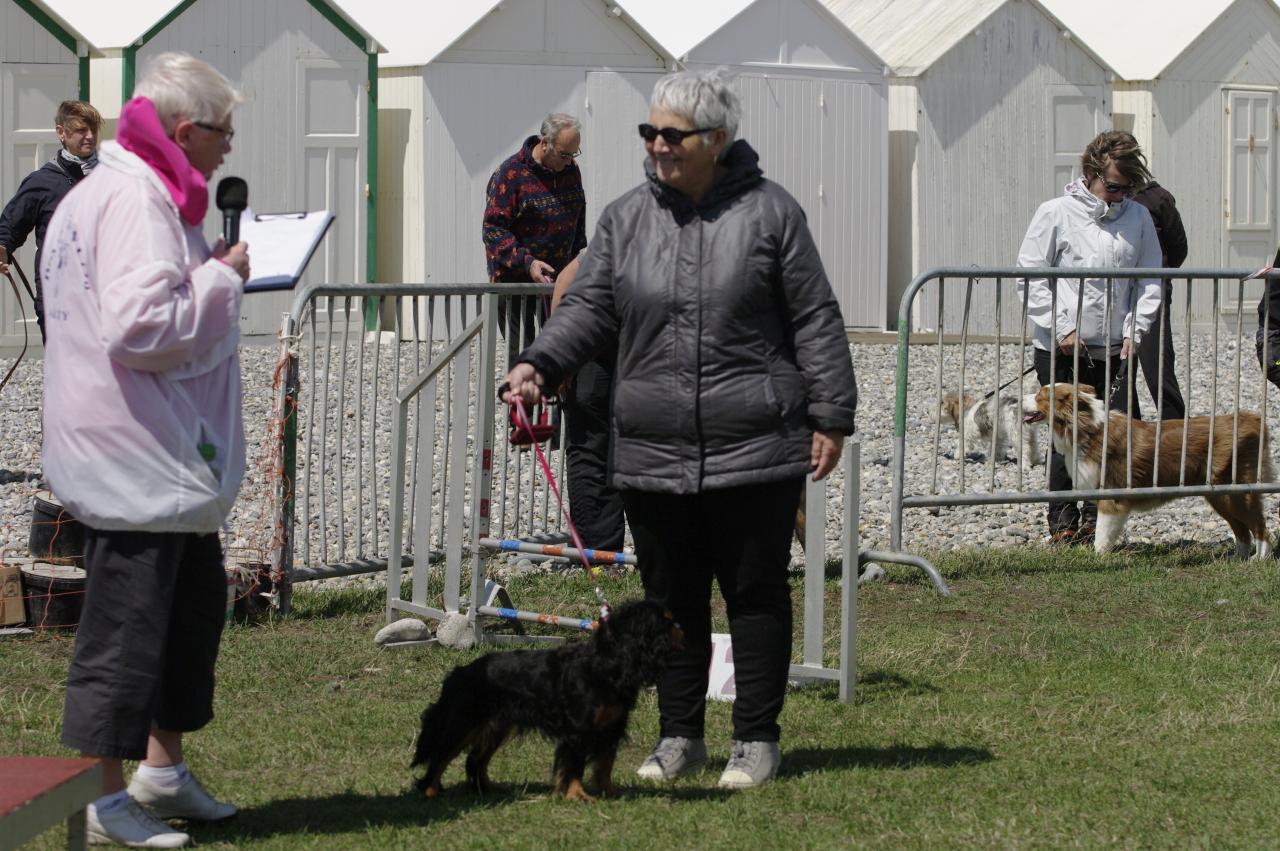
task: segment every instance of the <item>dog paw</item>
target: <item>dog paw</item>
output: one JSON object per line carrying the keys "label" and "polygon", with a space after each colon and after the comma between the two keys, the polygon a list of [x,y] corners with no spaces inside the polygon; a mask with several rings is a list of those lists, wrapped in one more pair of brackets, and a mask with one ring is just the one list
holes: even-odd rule
{"label": "dog paw", "polygon": [[965,460],[971,462],[981,463],[986,461],[986,454],[978,451],[973,451],[965,454]]}
{"label": "dog paw", "polygon": [[563,796],[566,801],[579,801],[587,803],[591,803],[595,802],[596,798],[588,793],[580,781],[575,779],[569,782],[564,791]]}

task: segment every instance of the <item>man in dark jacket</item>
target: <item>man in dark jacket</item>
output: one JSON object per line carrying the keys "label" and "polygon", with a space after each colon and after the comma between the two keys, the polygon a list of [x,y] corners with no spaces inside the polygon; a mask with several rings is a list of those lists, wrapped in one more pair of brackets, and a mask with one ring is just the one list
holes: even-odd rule
{"label": "man in dark jacket", "polygon": [[9,258],[15,250],[24,244],[28,235],[34,230],[37,248],[34,266],[35,283],[34,308],[42,339],[45,333],[40,278],[40,261],[46,229],[55,209],[67,192],[90,172],[98,160],[96,155],[101,118],[97,110],[87,102],[70,100],[62,102],[55,117],[55,131],[62,147],[53,158],[23,180],[17,192],[0,213],[0,274],[8,274]]}
{"label": "man in dark jacket", "polygon": [[[1172,280],[1164,282],[1162,330],[1160,334],[1148,334],[1139,344],[1138,355],[1144,377],[1153,400],[1160,404],[1160,419],[1183,418],[1185,411],[1185,403],[1176,377],[1171,326],[1172,298]],[[1148,209],[1154,222],[1163,257],[1163,267],[1178,268],[1184,263],[1188,252],[1185,232],[1173,195],[1153,180],[1131,197]]]}
{"label": "man in dark jacket", "polygon": [[[1260,364],[1268,380],[1280,389],[1280,280],[1264,280],[1265,294],[1258,302],[1258,327],[1256,333],[1256,349]],[[1272,265],[1273,269],[1280,270],[1280,250],[1278,250]]]}

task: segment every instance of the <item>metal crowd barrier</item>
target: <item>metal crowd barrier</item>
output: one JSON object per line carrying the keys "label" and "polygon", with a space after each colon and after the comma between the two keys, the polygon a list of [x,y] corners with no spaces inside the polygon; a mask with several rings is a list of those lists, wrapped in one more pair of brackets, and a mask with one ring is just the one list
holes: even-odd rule
{"label": "metal crowd barrier", "polygon": [[[961,421],[953,460],[958,464],[957,489],[940,486],[938,474],[942,449],[940,408],[945,390],[973,393],[976,398],[1034,393],[1041,385],[1027,367],[1033,346],[1028,337],[1028,286],[1018,298],[1017,279],[1047,279],[1053,316],[1057,314],[1059,280],[1106,279],[1104,327],[1110,327],[1113,310],[1129,310],[1115,298],[1116,279],[1157,278],[1163,280],[1160,313],[1149,334],[1160,334],[1160,322],[1179,306],[1169,303],[1169,281],[1185,282],[1185,302],[1171,330],[1182,335],[1183,346],[1175,348],[1177,374],[1186,405],[1186,416],[1235,413],[1230,439],[1234,442],[1244,382],[1261,382],[1261,412],[1266,423],[1268,380],[1256,362],[1244,315],[1254,295],[1264,296],[1280,273],[1269,270],[1179,269],[946,268],[921,273],[909,286],[900,302],[894,429],[890,546],[894,552],[903,552],[904,509],[1124,498],[1280,493],[1280,483],[1238,479],[1234,448],[1231,483],[1186,482],[1186,427],[1182,429],[1179,484],[1162,486],[1133,480],[1132,413],[1126,415],[1126,487],[1048,491],[1048,463],[1035,475],[1020,454],[1014,471],[999,469],[993,428],[983,476],[966,476],[964,417]],[[1207,350],[1194,346],[1192,290],[1209,290]],[[907,470],[908,447],[927,447],[933,463],[928,474]],[[1205,404],[1204,389],[1190,380],[1193,360],[1211,357],[1212,371]],[[970,363],[972,350],[990,345],[995,367],[976,377]],[[925,345],[934,347],[931,374],[911,370],[911,355]],[[1124,361],[1131,393],[1139,394],[1143,382],[1135,356]],[[1051,348],[1049,374],[1055,376],[1059,358],[1071,358],[1076,377],[1083,352],[1066,353]],[[1042,455],[1048,452],[1052,438],[1046,425],[1027,425],[1019,418],[1018,446],[1025,428],[1040,428]],[[1151,411],[1163,411],[1164,339],[1161,335],[1158,397]],[[1235,317],[1222,320],[1223,293],[1234,295]],[[1223,356],[1233,362],[1226,368],[1229,393],[1219,393]],[[1107,364],[1105,380],[1113,395],[1119,384]],[[1076,285],[1076,315],[1080,315],[1085,288]],[[1222,345],[1223,325],[1234,325],[1229,343]],[[1269,316],[1264,313],[1263,339],[1270,333]],[[932,321],[932,329],[912,331],[913,316],[918,328]],[[1157,418],[1155,442],[1158,450],[1162,425]],[[1106,454],[1098,480],[1105,481]],[[948,362],[955,381],[945,379]],[[909,431],[908,421],[919,424]]]}
{"label": "metal crowd barrier", "polygon": [[[425,563],[458,558],[465,484],[451,491],[449,468],[465,465],[479,398],[490,396],[495,376],[506,371],[506,359],[535,333],[551,288],[537,285],[501,285],[502,302],[529,306],[505,311],[504,334],[512,343],[484,367],[492,373],[482,378],[474,351],[481,297],[495,286],[485,283],[444,285],[314,285],[300,291],[283,322],[281,337],[282,379],[276,403],[281,474],[277,483],[275,533],[271,548],[272,573],[283,585],[282,607],[288,608],[288,589],[295,582],[385,571],[391,535],[391,424],[405,386],[431,365],[437,372],[408,415],[406,439],[412,452],[411,480],[431,482],[433,487],[410,490],[409,541],[405,556]],[[559,530],[557,511],[526,453],[515,451],[504,442],[495,461],[492,528],[504,537],[526,537]],[[562,428],[550,446],[555,466],[563,471]]]}

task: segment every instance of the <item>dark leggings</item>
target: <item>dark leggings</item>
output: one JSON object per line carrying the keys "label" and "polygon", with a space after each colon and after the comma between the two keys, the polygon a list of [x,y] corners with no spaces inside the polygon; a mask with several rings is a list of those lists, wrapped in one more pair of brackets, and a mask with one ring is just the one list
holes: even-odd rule
{"label": "dark leggings", "polygon": [[647,597],[669,608],[685,633],[685,648],[676,655],[658,686],[661,736],[703,737],[711,646],[711,580],[717,581],[726,604],[732,642],[736,695],[733,710],[733,738],[742,741],[778,741],[778,718],[784,699],[792,650],[792,611],[788,572],[790,542],[803,479],[791,480],[683,495],[627,491],[623,496]]}

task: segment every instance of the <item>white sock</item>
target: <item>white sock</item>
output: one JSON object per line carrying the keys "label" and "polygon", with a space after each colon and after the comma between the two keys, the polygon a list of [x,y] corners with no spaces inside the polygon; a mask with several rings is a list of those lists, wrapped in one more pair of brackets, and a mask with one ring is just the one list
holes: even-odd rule
{"label": "white sock", "polygon": [[171,789],[175,789],[185,784],[190,776],[184,762],[169,766],[157,767],[141,764],[138,767],[136,774],[156,785]]}
{"label": "white sock", "polygon": [[110,812],[124,805],[130,799],[126,790],[119,790],[121,791],[104,795],[100,797],[90,804],[96,815]]}

